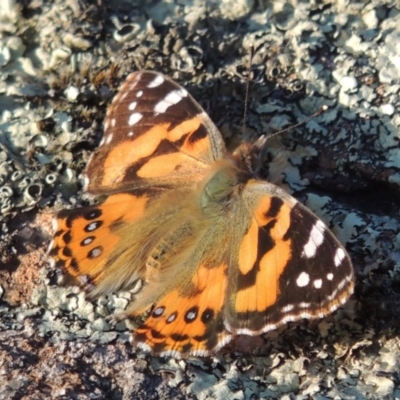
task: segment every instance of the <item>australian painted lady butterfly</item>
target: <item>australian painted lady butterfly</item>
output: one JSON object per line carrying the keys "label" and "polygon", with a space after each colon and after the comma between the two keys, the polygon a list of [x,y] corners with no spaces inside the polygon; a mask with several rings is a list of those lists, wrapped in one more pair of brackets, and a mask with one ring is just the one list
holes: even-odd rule
{"label": "australian painted lady butterfly", "polygon": [[264,135],[255,144],[243,143],[231,155],[227,152],[221,135],[208,116],[186,90],[165,76],[152,72],[135,72],[128,77],[110,106],[106,117],[104,138],[86,169],[87,191],[94,195],[107,195],[106,200],[98,205],[60,212],[57,218],[57,227],[50,254],[58,266],[94,296],[133,287],[140,281],[142,289],[126,312],[126,316],[138,316],[148,311],[147,317],[134,333],[134,341],[143,348],[164,354],[184,354],[207,355],[219,349],[231,340],[234,335],[259,335],[290,321],[320,318],[332,312],[345,302],[353,290],[353,269],[346,251],[321,220],[286,192],[257,176],[262,164],[259,153],[265,142]]}

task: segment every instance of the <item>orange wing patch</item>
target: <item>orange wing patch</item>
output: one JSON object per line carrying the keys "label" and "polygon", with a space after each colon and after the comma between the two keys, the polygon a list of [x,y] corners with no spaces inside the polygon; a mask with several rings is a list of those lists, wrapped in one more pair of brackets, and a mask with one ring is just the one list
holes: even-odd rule
{"label": "orange wing patch", "polygon": [[210,268],[200,265],[192,279],[188,284],[170,291],[155,305],[150,316],[134,333],[134,341],[139,344],[158,353],[169,354],[189,354],[204,355],[209,354],[210,350],[221,347],[229,341],[231,336],[225,329],[221,311],[224,305],[227,286],[227,265],[221,265]]}
{"label": "orange wing patch", "polygon": [[238,286],[238,291],[235,297],[235,313],[262,312],[276,302],[279,292],[279,279],[291,255],[291,242],[286,236],[290,223],[290,215],[291,207],[286,203],[275,197],[264,195],[253,212],[253,219],[250,226],[241,243],[239,250],[239,259],[238,268],[240,272]]}
{"label": "orange wing patch", "polygon": [[[203,162],[204,154],[211,153],[211,146],[208,136],[201,131],[205,129],[199,116],[191,119],[183,122],[179,125],[171,128],[170,124],[161,124],[153,127],[144,134],[130,140],[126,140],[118,144],[110,150],[109,155],[105,160],[102,186],[106,187],[119,184],[127,179],[134,180],[152,179],[156,180],[168,176],[170,182],[176,183],[175,176],[181,173],[182,169],[188,171],[203,171],[206,167]],[[115,160],[129,160],[129,163],[116,163]]]}
{"label": "orange wing patch", "polygon": [[50,253],[57,265],[74,278],[86,277],[81,283],[95,286],[101,281],[105,269],[109,263],[109,259],[106,255],[111,255],[122,239],[117,233],[116,227],[121,224],[131,223],[143,217],[150,195],[136,195],[129,193],[123,193],[109,196],[105,202],[99,205],[81,209],[61,211],[57,218],[57,228]]}

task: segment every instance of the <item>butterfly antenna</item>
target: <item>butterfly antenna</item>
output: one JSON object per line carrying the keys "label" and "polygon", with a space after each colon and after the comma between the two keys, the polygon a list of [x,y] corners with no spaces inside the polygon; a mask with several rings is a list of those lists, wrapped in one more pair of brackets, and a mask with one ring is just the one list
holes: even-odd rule
{"label": "butterfly antenna", "polygon": [[263,165],[263,152],[265,148],[265,144],[267,140],[273,137],[281,134],[297,127],[305,124],[312,119],[326,111],[329,107],[325,105],[318,110],[310,116],[301,122],[269,135],[263,134],[253,145],[253,150],[256,154],[258,153],[257,163],[254,172],[257,175],[259,175]]}
{"label": "butterfly antenna", "polygon": [[246,127],[246,122],[248,107],[249,92],[249,88],[251,76],[251,70],[254,54],[254,46],[252,45],[251,44],[249,58],[249,63],[247,73],[247,78],[245,94],[244,112],[243,119],[243,137],[245,137]]}
{"label": "butterfly antenna", "polygon": [[254,144],[254,146],[259,149],[263,148],[267,140],[271,139],[271,138],[286,132],[295,128],[299,126],[303,125],[307,123],[312,119],[318,116],[328,110],[328,106],[327,105],[323,105],[322,107],[310,116],[308,117],[304,120],[294,125],[290,126],[286,128],[269,135],[263,134]]}

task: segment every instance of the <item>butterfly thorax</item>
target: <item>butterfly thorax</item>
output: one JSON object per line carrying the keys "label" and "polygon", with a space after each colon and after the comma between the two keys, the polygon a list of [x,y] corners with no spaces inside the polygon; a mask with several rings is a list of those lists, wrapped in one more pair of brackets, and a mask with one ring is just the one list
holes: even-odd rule
{"label": "butterfly thorax", "polygon": [[250,145],[245,144],[240,145],[233,155],[228,155],[223,159],[216,162],[212,165],[208,174],[200,186],[201,190],[200,198],[201,208],[204,210],[210,209],[214,206],[221,206],[229,204],[230,199],[239,195],[241,190],[250,179],[253,178],[252,167],[254,163]]}

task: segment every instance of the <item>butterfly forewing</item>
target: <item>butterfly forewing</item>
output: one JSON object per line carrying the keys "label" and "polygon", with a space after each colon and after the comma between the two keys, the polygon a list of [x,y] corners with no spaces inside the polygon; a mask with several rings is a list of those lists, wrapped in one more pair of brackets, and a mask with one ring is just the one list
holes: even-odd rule
{"label": "butterfly forewing", "polygon": [[130,74],[108,109],[104,129],[104,135],[99,148],[93,156],[86,170],[87,182],[87,190],[91,193],[110,193],[142,187],[161,186],[177,187],[183,184],[188,185],[201,178],[208,166],[225,154],[225,147],[220,133],[204,111],[185,89],[161,74],[150,72],[137,72]]}

